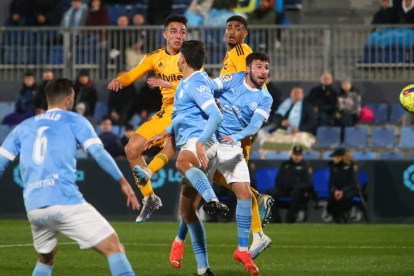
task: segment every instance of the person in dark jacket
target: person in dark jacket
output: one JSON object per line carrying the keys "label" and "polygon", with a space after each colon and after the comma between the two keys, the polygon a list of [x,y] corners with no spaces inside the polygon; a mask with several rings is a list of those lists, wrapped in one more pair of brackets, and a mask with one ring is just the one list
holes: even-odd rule
{"label": "person in dark jacket", "polygon": [[399,22],[398,11],[398,10],[391,6],[390,0],[382,0],[381,2],[381,6],[380,10],[376,12],[374,16],[371,24],[396,24]]}
{"label": "person in dark jacket", "polygon": [[[297,214],[302,204],[306,203],[307,195],[313,188],[312,181],[312,170],[307,162],[303,160],[303,150],[301,146],[294,146],[290,160],[282,163],[276,178],[276,184],[275,188],[269,189],[264,193],[272,196],[277,200],[281,197],[291,197],[291,199],[286,217],[286,222],[291,223],[295,222]],[[276,222],[280,222],[281,220],[275,203],[272,207],[272,213]]]}
{"label": "person in dark jacket", "polygon": [[11,16],[7,22],[7,25],[12,26],[25,26],[26,24],[27,18],[31,9],[31,2],[33,1],[27,0],[13,0],[10,4],[10,14]]}
{"label": "person in dark jacket", "polygon": [[31,72],[26,72],[24,75],[24,79],[23,86],[18,95],[16,101],[15,110],[19,113],[29,113],[34,116],[34,109],[33,102],[34,96],[36,92],[37,87],[35,81],[35,77],[33,73]]}
{"label": "person in dark jacket", "polygon": [[46,95],[46,85],[47,85],[49,81],[54,79],[54,74],[52,70],[45,70],[43,73],[42,83],[39,86],[34,97],[34,98],[33,102],[35,110],[35,115],[42,114],[40,113],[45,113],[48,108],[47,100]]}
{"label": "person in dark jacket", "polygon": [[32,2],[32,9],[30,13],[32,16],[30,21],[31,25],[40,26],[52,26],[59,25],[61,19],[63,14],[63,5],[61,0],[37,0]]}
{"label": "person in dark jacket", "polygon": [[414,24],[414,0],[403,0],[402,3],[402,9],[400,12],[399,19],[400,17],[400,24]]}
{"label": "person in dark jacket", "polygon": [[105,116],[102,118],[101,125],[102,132],[99,136],[103,144],[105,150],[114,158],[119,156],[120,155],[119,148],[119,140],[118,136],[111,132],[112,130],[112,122],[109,116]]}
{"label": "person in dark jacket", "polygon": [[[112,119],[116,125],[125,125],[130,119],[134,112],[134,108],[137,100],[142,100],[136,98],[137,92],[134,85],[129,85],[131,86],[124,87],[121,93],[114,91],[109,90],[110,95],[108,102],[108,111]],[[117,76],[123,75],[127,71],[121,71]]]}
{"label": "person in dark jacket", "polygon": [[94,0],[89,3],[89,12],[86,19],[85,26],[101,26],[110,25],[110,20],[108,12],[106,6],[102,4],[101,0]]}
{"label": "person in dark jacket", "polygon": [[266,79],[266,84],[268,92],[270,93],[273,99],[273,104],[272,102],[271,110],[270,114],[274,114],[281,103],[282,101],[282,94],[281,90],[277,87],[275,83],[271,81],[270,77],[268,77],[267,81]]}
{"label": "person in dark jacket", "polygon": [[[137,96],[136,101],[137,105],[135,109],[143,120],[147,120],[150,116],[151,113],[156,112],[161,109],[162,101],[162,97],[160,89],[158,87],[151,85],[147,82],[140,90]],[[152,78],[156,78],[152,75],[150,75],[147,80],[147,81]]]}
{"label": "person in dark jacket", "polygon": [[87,109],[85,113],[85,117],[88,116],[93,116],[97,100],[97,92],[87,70],[81,70],[79,74],[78,79],[75,83],[74,87],[75,95],[75,102],[74,106],[81,102],[85,103]]}
{"label": "person in dark jacket", "polygon": [[147,21],[150,26],[151,25],[160,25],[164,24],[165,18],[167,18],[172,12],[172,1],[170,0],[152,0],[148,2]]}
{"label": "person in dark jacket", "polygon": [[331,73],[324,73],[321,77],[321,85],[313,88],[310,92],[306,98],[306,100],[314,106],[314,110],[318,117],[318,126],[333,126],[335,123],[335,118],[334,114],[336,110],[337,104],[337,92],[333,88],[333,79]]}
{"label": "person in dark jacket", "polygon": [[293,87],[291,91],[290,97],[283,101],[278,108],[272,120],[276,124],[276,128],[281,128],[290,131],[291,134],[294,134],[300,131],[305,132],[315,133],[317,124],[317,118],[313,108],[311,104],[304,100],[303,89],[299,87]]}
{"label": "person in dark jacket", "polygon": [[330,193],[328,197],[328,211],[333,217],[335,222],[340,223],[347,223],[349,219],[347,213],[351,206],[352,198],[358,195],[358,175],[357,168],[352,157],[346,153],[344,149],[337,149],[331,154],[332,160],[330,163],[330,174],[329,185]]}

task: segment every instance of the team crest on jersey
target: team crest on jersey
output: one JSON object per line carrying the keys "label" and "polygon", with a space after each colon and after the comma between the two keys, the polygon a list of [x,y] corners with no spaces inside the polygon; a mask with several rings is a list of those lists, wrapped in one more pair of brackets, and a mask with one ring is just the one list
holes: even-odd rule
{"label": "team crest on jersey", "polygon": [[253,103],[250,103],[249,107],[251,110],[255,110],[257,108],[258,104],[255,102],[251,102]]}
{"label": "team crest on jersey", "polygon": [[220,79],[223,81],[221,82],[226,82],[231,80],[232,78],[232,76],[230,75],[223,75],[225,76],[221,76]]}

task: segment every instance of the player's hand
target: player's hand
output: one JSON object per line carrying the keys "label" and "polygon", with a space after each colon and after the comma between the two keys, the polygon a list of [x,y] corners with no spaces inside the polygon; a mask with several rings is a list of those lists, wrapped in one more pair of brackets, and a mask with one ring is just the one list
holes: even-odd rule
{"label": "player's hand", "polygon": [[234,142],[232,138],[227,136],[224,137],[220,138],[220,141],[225,142],[227,143],[225,144],[231,144],[233,148],[234,144]]}
{"label": "player's hand", "polygon": [[118,80],[115,79],[111,81],[108,86],[107,89],[116,91],[117,93],[120,89],[124,88],[123,87],[122,83]]}
{"label": "player's hand", "polygon": [[224,114],[223,110],[221,109],[223,109],[220,102],[219,102],[217,98],[215,98],[216,105],[217,105],[222,114]]}
{"label": "player's hand", "polygon": [[168,132],[167,131],[163,131],[163,132],[153,137],[146,141],[146,143],[144,145],[144,150],[147,150],[151,148],[154,144],[163,139],[167,136],[168,136]]}
{"label": "player's hand", "polygon": [[139,210],[141,206],[140,205],[133,190],[129,184],[123,176],[119,181],[121,185],[121,189],[123,193],[127,199],[127,206],[128,208],[131,204],[133,210]]}
{"label": "player's hand", "polygon": [[208,161],[204,147],[204,144],[198,141],[196,143],[196,150],[197,156],[200,162],[204,169],[207,169],[208,165]]}
{"label": "player's hand", "polygon": [[152,77],[149,77],[147,81],[148,84],[157,87],[170,88],[172,87],[172,83],[164,80]]}
{"label": "player's hand", "polygon": [[299,132],[299,129],[297,128],[295,128],[291,130],[291,134],[295,134]]}

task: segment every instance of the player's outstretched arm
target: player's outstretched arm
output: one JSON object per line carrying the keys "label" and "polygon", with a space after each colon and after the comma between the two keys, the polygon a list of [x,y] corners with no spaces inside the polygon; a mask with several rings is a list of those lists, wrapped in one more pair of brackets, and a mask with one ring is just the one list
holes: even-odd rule
{"label": "player's outstretched arm", "polygon": [[113,80],[109,83],[109,84],[107,88],[109,90],[113,90],[117,92],[121,89],[123,88],[123,86],[121,82],[119,80],[115,79]]}
{"label": "player's outstretched arm", "polygon": [[171,88],[173,87],[173,84],[171,82],[165,81],[161,79],[153,77],[149,77],[147,81],[148,84],[156,87]]}
{"label": "player's outstretched arm", "polygon": [[261,127],[266,119],[262,114],[255,112],[248,126],[241,131],[230,136],[228,136],[220,138],[220,140],[227,143],[227,144],[231,144],[233,145],[239,141],[240,141],[248,137],[255,135]]}
{"label": "player's outstretched arm", "polygon": [[133,190],[119,169],[114,160],[110,155],[103,147],[101,144],[93,144],[87,148],[88,152],[93,156],[102,169],[112,176],[114,179],[118,181],[121,186],[122,191],[127,199],[127,204],[128,208],[131,204],[133,210],[140,210],[140,205]]}

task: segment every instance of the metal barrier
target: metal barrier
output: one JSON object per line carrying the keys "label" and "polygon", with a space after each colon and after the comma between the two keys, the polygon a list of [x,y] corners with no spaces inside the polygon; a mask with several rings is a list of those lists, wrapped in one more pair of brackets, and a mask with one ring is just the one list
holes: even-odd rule
{"label": "metal barrier", "polygon": [[[327,26],[323,25],[315,26],[294,25],[290,26],[250,26],[246,42],[254,51],[265,51],[271,59],[271,76],[273,80],[286,81],[301,81],[318,80],[322,72],[329,71],[339,80],[344,74],[356,80],[411,80],[413,76],[414,58],[414,36],[410,28],[380,26],[380,30],[373,33],[373,26]],[[30,70],[34,72],[37,78],[41,78],[43,70],[52,69],[57,77],[63,76],[74,79],[81,69],[88,69],[93,80],[109,80],[117,76],[119,71],[132,69],[143,58],[144,54],[159,49],[165,45],[161,26],[128,27],[106,26],[104,27],[86,27],[66,29],[56,28],[0,28],[0,80],[20,80],[24,71]],[[221,68],[221,63],[227,51],[223,27],[188,28],[188,40],[193,39],[201,40],[206,44],[207,50],[205,69],[211,72],[213,76],[218,76]]]}

